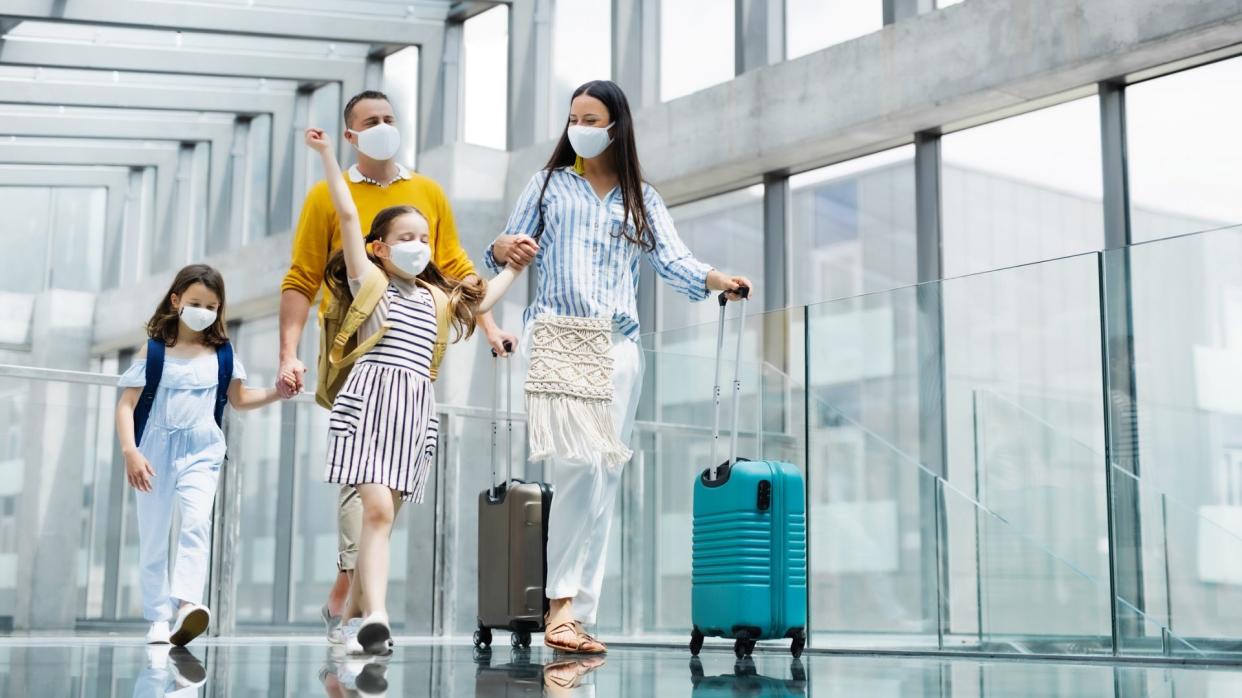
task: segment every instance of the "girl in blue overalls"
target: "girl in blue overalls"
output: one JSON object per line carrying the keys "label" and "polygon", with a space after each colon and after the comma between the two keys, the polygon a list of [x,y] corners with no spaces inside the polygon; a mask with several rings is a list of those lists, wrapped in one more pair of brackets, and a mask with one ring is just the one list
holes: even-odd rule
{"label": "girl in blue overalls", "polygon": [[[116,412],[116,424],[128,481],[136,491],[139,542],[139,576],[145,618],[152,622],[146,637],[148,643],[184,645],[207,629],[211,612],[201,603],[207,574],[212,512],[219,469],[225,460],[226,445],[220,423],[226,401],[239,410],[256,409],[278,400],[278,390],[245,388],[246,373],[228,341],[224,317],[225,294],[222,276],[212,267],[199,264],[181,269],[147,325],[149,341],[133,366],[120,378],[121,395]],[[168,563],[169,535],[175,505],[181,509],[180,534],[170,587]]]}

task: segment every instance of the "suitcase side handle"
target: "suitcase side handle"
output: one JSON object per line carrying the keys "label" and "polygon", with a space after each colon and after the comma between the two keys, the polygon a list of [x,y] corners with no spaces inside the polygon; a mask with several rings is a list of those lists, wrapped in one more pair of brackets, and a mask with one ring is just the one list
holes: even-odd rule
{"label": "suitcase side handle", "polygon": [[[723,291],[719,296],[720,310],[717,337],[713,394],[714,409],[709,480],[715,481],[720,465],[717,461],[719,434],[722,358],[724,338],[724,328],[728,298]],[[738,411],[741,391],[740,374],[742,347],[745,325],[745,300],[749,295],[750,287],[740,286],[737,292],[741,298],[736,343],[733,384],[731,430],[729,457],[727,463],[732,463],[736,460],[737,449]]]}

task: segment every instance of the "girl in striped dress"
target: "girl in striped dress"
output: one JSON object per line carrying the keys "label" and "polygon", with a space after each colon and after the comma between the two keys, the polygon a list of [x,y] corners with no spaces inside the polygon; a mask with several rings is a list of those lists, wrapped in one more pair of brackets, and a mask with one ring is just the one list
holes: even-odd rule
{"label": "girl in striped dress", "polygon": [[447,306],[457,339],[468,337],[475,329],[475,315],[486,285],[476,277],[469,283],[446,278],[430,260],[429,227],[424,216],[411,206],[394,206],[379,212],[364,240],[356,209],[323,129],[309,128],[305,136],[306,144],[320,154],[328,187],[339,219],[342,249],[330,259],[324,273],[330,290],[346,307],[370,275],[388,283],[384,297],[358,331],[362,339],[383,331],[380,341],[358,359],[335,400],[330,418],[326,482],[357,486],[364,510],[354,590],[364,616],[342,627],[346,649],[354,653],[387,654],[391,635],[385,603],[389,568],[389,533],[402,501],[422,502],[437,443],[437,425],[431,370],[437,337],[437,320],[434,300],[427,286],[434,286],[449,296]]}

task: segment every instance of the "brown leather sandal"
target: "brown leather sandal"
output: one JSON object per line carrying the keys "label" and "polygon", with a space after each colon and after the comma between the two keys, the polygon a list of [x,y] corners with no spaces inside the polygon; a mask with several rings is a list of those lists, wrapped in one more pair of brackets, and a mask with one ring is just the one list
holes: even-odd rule
{"label": "brown leather sandal", "polygon": [[[602,654],[606,652],[606,648],[599,642],[579,630],[573,621],[560,623],[556,626],[545,631],[544,642],[545,646],[557,651],[575,654]],[[559,635],[567,635],[572,633],[574,639],[570,642],[554,639]]]}

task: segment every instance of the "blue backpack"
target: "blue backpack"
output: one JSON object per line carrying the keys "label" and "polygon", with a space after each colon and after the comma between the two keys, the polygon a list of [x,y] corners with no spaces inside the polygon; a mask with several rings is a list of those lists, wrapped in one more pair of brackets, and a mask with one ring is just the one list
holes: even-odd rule
{"label": "blue backpack", "polygon": [[[145,373],[145,383],[137,403],[134,414],[135,428],[135,442],[140,444],[156,395],[162,375],[166,347],[162,340],[152,338],[148,340]],[[225,407],[228,401],[227,391],[233,372],[233,347],[227,342],[217,348],[218,370],[218,382],[216,394],[214,415],[216,423],[221,426]]]}

